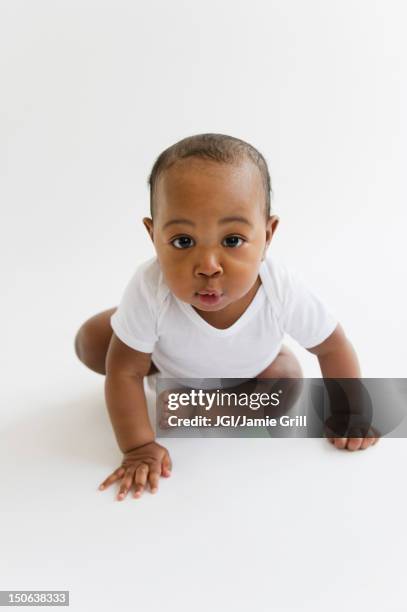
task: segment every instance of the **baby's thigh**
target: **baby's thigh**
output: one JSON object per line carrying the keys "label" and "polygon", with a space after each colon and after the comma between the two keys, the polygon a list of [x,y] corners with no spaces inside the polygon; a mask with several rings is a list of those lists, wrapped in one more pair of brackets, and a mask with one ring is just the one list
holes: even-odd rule
{"label": "baby's thigh", "polygon": [[256,378],[262,378],[266,379],[271,378],[303,378],[303,374],[301,366],[297,358],[292,351],[283,345],[278,355],[265,369],[256,376]]}
{"label": "baby's thigh", "polygon": [[303,389],[303,372],[298,360],[292,351],[283,345],[278,355],[256,378],[265,381],[259,384],[259,391],[264,392],[271,392],[267,385],[266,381],[272,379],[279,379],[270,383],[273,386],[277,384],[280,395],[280,401],[278,406],[271,409],[270,416],[278,417],[285,414],[295,406],[300,396]]}
{"label": "baby's thigh", "polygon": [[96,361],[105,357],[109,346],[113,331],[110,324],[110,318],[117,309],[117,306],[96,314],[89,318],[82,324],[77,333],[75,339],[75,348],[79,358],[83,361],[96,359]]}
{"label": "baby's thigh", "polygon": [[[84,322],[78,331],[75,338],[75,347],[76,353],[80,360],[89,368],[101,374],[105,374],[105,364],[106,356],[112,336],[113,332],[110,322],[111,317],[118,308],[114,307],[96,314],[91,317]],[[158,372],[158,370],[152,361],[148,375]]]}

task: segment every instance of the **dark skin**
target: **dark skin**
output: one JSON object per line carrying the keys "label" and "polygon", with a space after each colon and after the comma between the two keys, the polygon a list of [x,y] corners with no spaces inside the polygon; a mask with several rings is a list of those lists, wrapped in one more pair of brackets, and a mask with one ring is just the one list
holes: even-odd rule
{"label": "dark skin", "polygon": [[[145,216],[143,223],[154,245],[165,281],[174,295],[193,306],[197,313],[211,325],[223,329],[232,325],[245,311],[255,295],[261,283],[258,270],[280,221],[274,214],[265,219],[264,202],[264,190],[259,170],[252,162],[246,160],[236,165],[224,164],[192,158],[178,161],[159,177],[156,186],[154,220]],[[151,370],[151,355],[130,349],[113,334],[106,357],[106,388],[109,411],[118,442],[124,454],[123,464],[100,485],[104,488],[121,479],[118,499],[123,499],[132,488],[137,499],[149,483],[152,492],[157,490],[159,478],[170,474],[171,462],[167,449],[156,443],[147,415],[141,381]],[[334,332],[322,343],[308,350],[317,356],[323,378],[357,378],[361,375],[357,355],[339,324]],[[356,438],[328,438],[337,449],[362,450],[378,441],[377,437]],[[258,378],[285,377],[280,354],[264,371],[258,374]],[[209,286],[222,293],[220,303],[208,305],[201,302],[197,292]],[[290,371],[290,355],[285,354],[284,366]]]}
{"label": "dark skin", "polygon": [[[264,201],[264,190],[259,171],[250,161],[236,166],[188,158],[178,162],[158,178],[155,192],[156,210],[155,219],[144,218],[143,222],[154,245],[166,283],[176,297],[192,305],[195,309],[208,323],[221,328],[228,327],[242,315],[253,298],[261,283],[258,270],[278,225],[279,219],[274,215],[265,220]],[[222,302],[215,305],[204,305],[195,293],[208,285],[223,292]],[[239,215],[247,221],[221,221]],[[184,222],[172,223],[177,219],[185,219]]]}

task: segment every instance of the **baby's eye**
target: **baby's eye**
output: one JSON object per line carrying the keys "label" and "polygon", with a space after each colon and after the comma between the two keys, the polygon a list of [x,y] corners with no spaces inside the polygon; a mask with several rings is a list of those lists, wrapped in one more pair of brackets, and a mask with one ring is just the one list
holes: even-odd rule
{"label": "baby's eye", "polygon": [[235,241],[240,241],[244,242],[246,241],[242,238],[238,236],[227,236],[229,237],[225,238],[225,241],[230,240],[234,241],[232,243],[232,244],[227,245],[230,246],[233,248],[237,246],[239,246]]}
{"label": "baby's eye", "polygon": [[[187,236],[183,236],[176,238],[170,243],[172,244],[178,249],[183,249],[188,246],[190,245],[186,244],[185,245],[185,241],[189,241],[192,239]],[[177,246],[175,245],[176,241],[181,241],[183,246]]]}
{"label": "baby's eye", "polygon": [[[180,249],[184,249],[189,247],[190,245],[189,241],[193,241],[190,237],[186,236],[180,236],[171,241],[171,243],[175,248]],[[230,242],[226,246],[233,248],[240,246],[245,240],[238,236],[229,236],[224,239]],[[235,242],[237,241],[241,241],[241,243]],[[180,241],[177,246],[177,241]]]}

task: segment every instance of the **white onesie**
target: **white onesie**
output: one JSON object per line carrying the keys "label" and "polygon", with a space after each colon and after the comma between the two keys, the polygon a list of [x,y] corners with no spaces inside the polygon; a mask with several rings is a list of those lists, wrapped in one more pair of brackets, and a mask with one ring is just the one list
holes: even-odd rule
{"label": "white onesie", "polygon": [[268,254],[261,263],[259,273],[262,283],[248,308],[233,325],[225,329],[215,328],[204,320],[191,305],[180,300],[173,294],[165,283],[157,257],[153,257],[141,264],[130,279],[117,310],[111,317],[111,325],[118,338],[131,348],[151,354],[152,360],[160,371],[158,376],[162,378],[182,378],[195,379],[195,384],[189,381],[191,387],[201,388],[204,379],[211,378],[211,387],[217,383],[213,380],[222,381],[223,388],[228,386],[224,379],[252,379],[268,366],[278,354],[282,345],[284,334],[287,333],[305,348],[310,348],[324,341],[335,329],[337,320],[314,294],[297,278]]}

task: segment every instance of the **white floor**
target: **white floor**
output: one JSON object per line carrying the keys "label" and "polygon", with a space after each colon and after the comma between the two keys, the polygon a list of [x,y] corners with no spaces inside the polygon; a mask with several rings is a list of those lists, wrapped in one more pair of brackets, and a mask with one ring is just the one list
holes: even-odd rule
{"label": "white floor", "polygon": [[[69,590],[72,610],[144,609],[180,611],[209,609],[317,611],[350,609],[403,611],[406,544],[404,467],[407,451],[404,439],[382,439],[374,448],[354,453],[334,450],[326,441],[315,439],[166,439],[175,466],[169,480],[162,479],[158,494],[115,502],[115,487],[99,493],[97,486],[121,460],[104,405],[102,377],[91,372],[76,361],[72,351],[61,360],[65,375],[65,384],[58,380],[58,360],[48,372],[48,379],[29,392],[23,376],[14,385],[2,427],[0,464],[2,488],[1,561],[1,590]],[[40,373],[41,365],[33,363],[31,377]]]}

